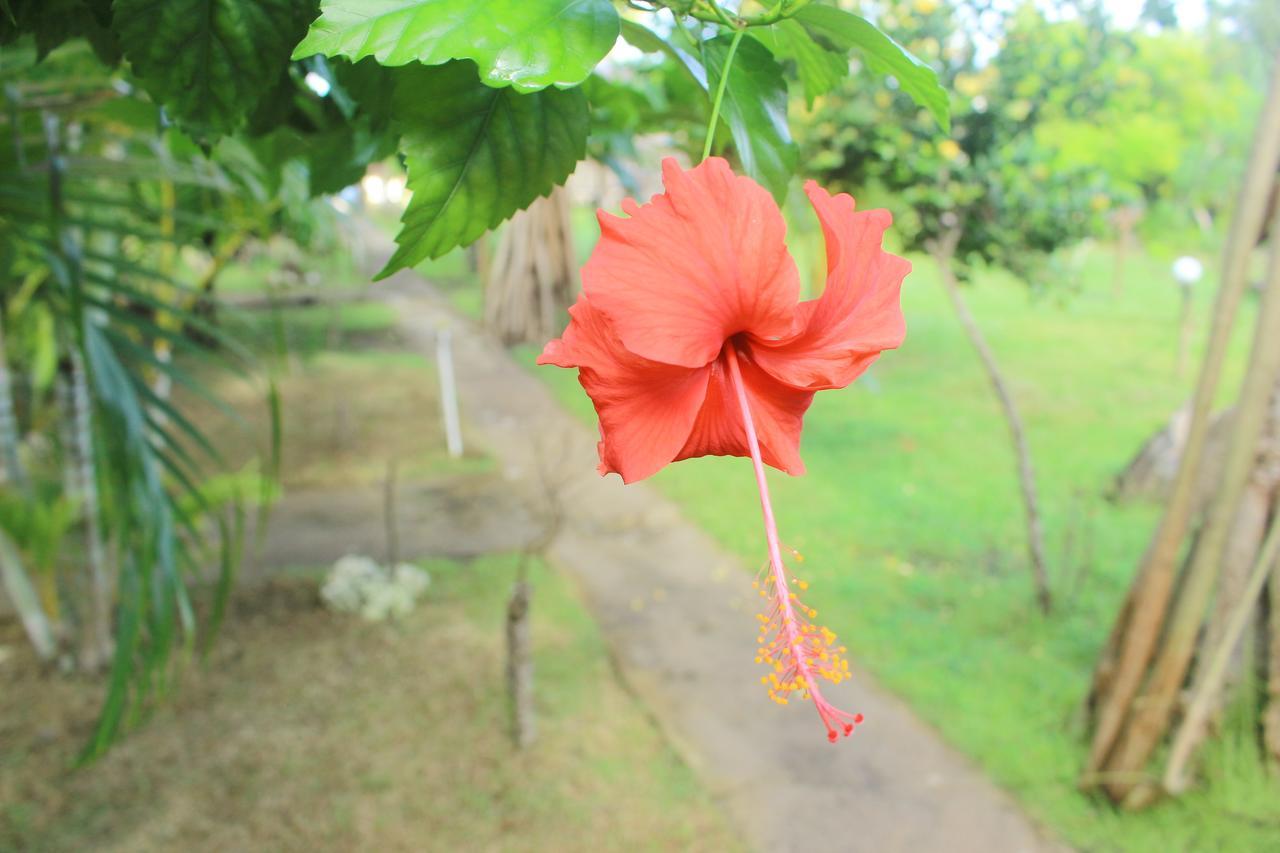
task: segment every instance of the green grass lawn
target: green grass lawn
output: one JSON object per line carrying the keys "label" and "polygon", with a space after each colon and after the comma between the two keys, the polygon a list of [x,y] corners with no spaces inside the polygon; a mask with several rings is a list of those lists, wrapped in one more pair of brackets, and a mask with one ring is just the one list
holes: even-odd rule
{"label": "green grass lawn", "polygon": [[[1013,458],[995,399],[927,259],[918,258],[902,292],[909,333],[902,349],[886,354],[853,389],[818,394],[807,420],[801,449],[810,473],[803,477],[770,476],[782,537],[805,554],[805,576],[814,583],[807,599],[849,646],[854,657],[1019,797],[1030,813],[1085,850],[1262,850],[1280,839],[1280,786],[1268,780],[1240,732],[1206,755],[1207,788],[1138,815],[1120,815],[1074,790],[1084,746],[1075,719],[1096,656],[1158,514],[1155,507],[1115,507],[1100,497],[1137,448],[1191,392],[1193,376],[1175,376],[1179,302],[1164,259],[1133,257],[1122,295],[1112,293],[1110,252],[1092,247],[1076,253],[1069,285],[1037,294],[1005,275],[981,275],[968,291],[969,304],[1007,373],[1027,425],[1042,497],[1057,612],[1045,620],[1034,607]],[[670,466],[654,479],[696,521],[754,567],[763,556],[764,544],[749,463],[735,459],[702,459]],[[572,372],[543,368],[536,371],[585,419],[593,413]],[[1214,282],[1206,280],[1196,295],[1197,330],[1206,328]],[[1238,385],[1247,339],[1236,334],[1227,391]],[[1251,331],[1252,298],[1241,331]]]}

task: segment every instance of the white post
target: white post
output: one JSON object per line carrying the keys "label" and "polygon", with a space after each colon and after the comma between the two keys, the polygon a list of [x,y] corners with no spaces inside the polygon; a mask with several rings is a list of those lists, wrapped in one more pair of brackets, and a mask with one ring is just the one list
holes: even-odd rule
{"label": "white post", "polygon": [[463,453],[463,445],[460,426],[456,385],[452,355],[451,332],[448,327],[440,327],[437,336],[437,358],[442,410],[447,445],[450,456],[456,458],[461,457]]}

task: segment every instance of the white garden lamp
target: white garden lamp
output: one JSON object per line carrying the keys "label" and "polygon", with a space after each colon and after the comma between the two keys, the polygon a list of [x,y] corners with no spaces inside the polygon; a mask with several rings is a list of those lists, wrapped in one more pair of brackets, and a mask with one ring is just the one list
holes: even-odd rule
{"label": "white garden lamp", "polygon": [[1176,259],[1172,267],[1172,273],[1181,293],[1181,307],[1179,340],[1176,370],[1179,376],[1183,375],[1187,359],[1191,330],[1191,314],[1193,286],[1202,278],[1204,270],[1202,262],[1193,256],[1185,255]]}

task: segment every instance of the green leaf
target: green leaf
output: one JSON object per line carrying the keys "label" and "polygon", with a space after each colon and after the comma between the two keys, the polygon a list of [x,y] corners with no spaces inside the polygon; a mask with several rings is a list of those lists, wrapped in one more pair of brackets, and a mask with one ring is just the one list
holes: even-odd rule
{"label": "green leaf", "polygon": [[306,164],[308,192],[312,196],[337,192],[360,181],[370,163],[383,159],[395,153],[396,139],[391,133],[372,130],[369,118],[363,117],[306,134],[290,127],[281,127],[250,142],[253,153],[265,166],[270,177],[276,177],[287,161],[298,159]]}
{"label": "green leaf", "polygon": [[871,69],[878,73],[895,77],[904,93],[908,94],[915,102],[929,111],[944,131],[950,132],[949,96],[939,83],[934,70],[873,25],[859,16],[831,6],[811,5],[800,10],[795,17],[814,38],[823,39],[844,50],[857,49],[862,53]]}
{"label": "green leaf", "polygon": [[287,66],[289,49],[301,38],[315,11],[314,0],[115,0],[114,25],[127,58],[146,90],[186,127],[212,138],[233,131],[273,88]]}
{"label": "green leaf", "polygon": [[[791,140],[787,117],[787,89],[782,69],[764,45],[752,39],[744,39],[738,47],[730,73],[721,107],[721,116],[729,127],[743,171],[767,188],[781,204],[786,195],[788,183],[796,168],[798,156],[796,146]],[[717,90],[731,39],[727,35],[704,43],[702,53],[710,92]]]}
{"label": "green leaf", "polygon": [[113,65],[120,59],[115,37],[110,28],[109,0],[15,0],[0,5],[0,44],[9,44],[22,34],[30,33],[34,38],[37,58],[41,60],[63,43],[78,36],[85,37],[104,64]]}
{"label": "green leaf", "polygon": [[748,32],[759,40],[780,60],[789,60],[795,63],[797,74],[803,86],[807,105],[812,108],[815,99],[832,90],[848,73],[848,58],[845,52],[839,52],[826,49],[814,39],[802,25],[791,19],[785,19],[767,28],[755,28]]}
{"label": "green leaf", "polygon": [[579,89],[565,90],[550,89],[521,96],[509,88],[497,89],[481,85],[470,62],[455,62],[440,66],[410,66],[399,70],[393,95],[393,113],[400,124],[412,198],[396,240],[400,247],[377,277],[382,278],[429,257],[435,259],[458,245],[465,245],[564,181],[584,155],[589,123],[586,98]]}
{"label": "green leaf", "polygon": [[321,0],[321,14],[294,53],[295,59],[318,53],[358,60],[372,55],[382,65],[403,65],[414,61],[433,66],[454,59],[473,59],[488,86],[511,87],[526,93],[554,85],[564,87],[580,84],[614,44],[619,32],[619,17],[608,0],[343,0]]}

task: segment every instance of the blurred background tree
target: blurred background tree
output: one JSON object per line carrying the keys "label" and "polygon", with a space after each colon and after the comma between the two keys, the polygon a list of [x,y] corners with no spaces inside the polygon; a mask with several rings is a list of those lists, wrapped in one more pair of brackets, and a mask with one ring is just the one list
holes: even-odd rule
{"label": "blurred background tree", "polygon": [[807,161],[823,182],[848,189],[862,199],[889,206],[908,249],[927,251],[936,261],[958,317],[981,359],[1002,408],[1014,448],[1026,517],[1027,548],[1039,606],[1047,613],[1052,601],[1042,521],[1030,445],[1008,380],[967,306],[959,286],[976,266],[1002,266],[1037,289],[1051,287],[1045,268],[1054,252],[1098,231],[1100,211],[1107,206],[1106,173],[1094,163],[1053,168],[1037,133],[1044,123],[1071,111],[1087,117],[1105,97],[1110,79],[1102,65],[1124,47],[1095,9],[1091,17],[1052,23],[1028,4],[1000,24],[1001,42],[994,56],[983,55],[995,48],[959,26],[961,15],[977,15],[978,7],[937,8],[925,2],[886,5],[881,19],[892,35],[941,67],[943,84],[952,92],[952,138],[939,139],[927,119],[903,98],[866,88],[854,77],[804,124]]}

